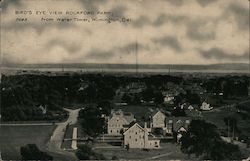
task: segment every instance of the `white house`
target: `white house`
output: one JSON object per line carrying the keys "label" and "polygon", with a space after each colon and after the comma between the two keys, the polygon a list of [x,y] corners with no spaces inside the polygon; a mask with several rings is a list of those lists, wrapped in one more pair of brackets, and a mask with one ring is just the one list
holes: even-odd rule
{"label": "white house", "polygon": [[167,103],[172,103],[173,99],[174,101],[174,96],[173,96],[169,94],[167,94],[164,98],[164,102]]}
{"label": "white house", "polygon": [[47,108],[46,104],[44,108],[41,104],[38,108],[42,111],[42,114],[46,114],[47,112]]}
{"label": "white house", "polygon": [[138,123],[136,123],[134,124],[124,132],[124,147],[128,146],[130,148],[150,149],[153,149],[160,148],[160,140],[156,138],[151,134],[150,135],[146,127],[142,128]]}
{"label": "white house", "polygon": [[155,112],[152,114],[152,128],[161,128],[165,127],[165,121],[166,117],[164,113],[159,110]]}
{"label": "white house", "polygon": [[130,113],[125,113],[121,110],[112,110],[111,113],[110,117],[108,118],[107,127],[107,133],[111,135],[122,135],[123,130],[124,132],[124,127],[125,125],[129,125],[131,122],[135,121],[134,115]]}
{"label": "white house", "polygon": [[211,104],[209,104],[204,101],[201,106],[200,109],[206,111],[212,110],[214,108],[209,105]]}
{"label": "white house", "polygon": [[195,109],[194,108],[192,105],[189,105],[188,107],[188,111],[189,109],[190,111]]}

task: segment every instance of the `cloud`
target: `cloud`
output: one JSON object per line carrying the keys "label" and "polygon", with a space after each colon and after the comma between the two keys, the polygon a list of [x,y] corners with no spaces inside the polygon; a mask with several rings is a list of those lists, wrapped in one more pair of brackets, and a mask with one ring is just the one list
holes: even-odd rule
{"label": "cloud", "polygon": [[188,17],[182,15],[166,14],[160,14],[157,18],[153,23],[155,26],[159,26],[163,25],[168,22],[176,24],[183,23],[188,21]]}
{"label": "cloud", "polygon": [[239,5],[235,3],[231,3],[228,7],[226,11],[228,15],[232,14],[234,16],[235,20],[238,24],[239,29],[244,30],[248,30],[249,28],[249,9],[246,8]]}
{"label": "cloud", "polygon": [[141,16],[136,19],[132,21],[132,25],[135,27],[140,28],[144,26],[144,25],[148,25],[151,24],[151,21],[147,16],[143,15]]}
{"label": "cloud", "polygon": [[215,29],[214,31],[214,26],[211,24],[213,23],[212,21],[209,27],[209,24],[210,22],[202,20],[194,20],[189,23],[187,27],[187,36],[192,40],[205,41],[214,40],[216,36]]}
{"label": "cloud", "polygon": [[116,17],[124,17],[124,14],[127,9],[126,7],[122,6],[117,6],[110,10],[110,11],[113,15],[111,16]]}
{"label": "cloud", "polygon": [[134,42],[132,43],[130,43],[126,45],[119,48],[118,49],[119,52],[126,53],[130,53],[128,54],[133,53],[137,52],[136,51],[136,47],[137,45],[137,50],[141,50],[139,51],[144,50],[150,49],[148,47],[137,42],[138,43]]}
{"label": "cloud", "polygon": [[224,60],[231,60],[233,61],[244,60],[248,58],[249,54],[246,52],[242,54],[241,55],[232,53],[228,53],[218,48],[211,48],[211,49],[204,51],[206,50],[201,50],[200,53],[201,56],[207,59],[211,59]]}
{"label": "cloud", "polygon": [[180,43],[176,37],[169,36],[165,36],[167,37],[153,39],[153,42],[157,43],[155,44],[160,44],[160,45],[169,47],[174,50],[178,52],[182,50],[181,44]]}
{"label": "cloud", "polygon": [[178,6],[184,5],[183,4],[183,0],[165,0],[168,2],[173,5]]}
{"label": "cloud", "polygon": [[114,55],[114,53],[110,51],[102,51],[98,49],[94,49],[90,51],[90,53],[89,51],[85,57],[87,59],[101,60],[106,59],[104,60],[111,59]]}
{"label": "cloud", "polygon": [[49,50],[55,47],[59,46],[63,48],[69,52],[71,54],[75,54],[76,52],[81,50],[81,46],[71,42],[66,41],[68,40],[53,39],[49,41],[48,42],[45,46],[45,47],[49,49]]}
{"label": "cloud", "polygon": [[79,0],[79,1],[82,5],[84,9],[91,11],[97,11],[101,5],[102,5],[106,3],[107,3],[108,0]]}
{"label": "cloud", "polygon": [[219,0],[196,0],[200,6],[205,7],[208,5],[209,5],[218,1]]}
{"label": "cloud", "polygon": [[66,29],[70,28],[72,29],[75,25],[76,24],[66,22],[50,23],[43,23],[29,22],[25,23],[9,22],[11,23],[6,23],[2,25],[2,27],[4,30],[11,31],[17,31],[28,30],[26,29],[31,28],[35,30],[36,30],[36,32],[40,34],[44,32],[47,29],[54,28],[54,27],[58,29]]}
{"label": "cloud", "polygon": [[0,7],[4,10],[2,11],[6,12],[7,8],[12,5],[16,7],[22,6],[21,1],[22,0],[1,0],[3,1],[0,0]]}

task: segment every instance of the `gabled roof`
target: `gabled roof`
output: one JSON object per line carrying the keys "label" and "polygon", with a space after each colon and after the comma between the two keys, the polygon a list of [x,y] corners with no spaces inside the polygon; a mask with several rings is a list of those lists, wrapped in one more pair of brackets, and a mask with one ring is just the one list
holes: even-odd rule
{"label": "gabled roof", "polygon": [[185,131],[186,133],[187,130],[182,126],[176,131],[180,132]]}
{"label": "gabled roof", "polygon": [[134,121],[135,119],[133,114],[128,112],[124,112],[120,109],[116,110],[112,109],[111,112],[110,116],[108,117],[111,119],[115,116],[119,116],[123,118],[128,124]]}
{"label": "gabled roof", "polygon": [[148,136],[148,140],[159,140],[157,137],[152,134],[149,134]]}
{"label": "gabled roof", "polygon": [[[182,126],[186,131],[191,120],[191,118],[187,117],[170,117],[166,119],[166,121],[168,124],[170,120],[172,120],[173,130],[174,131],[178,131]],[[188,120],[189,122],[187,123],[186,121]]]}
{"label": "gabled roof", "polygon": [[132,128],[136,126],[137,127],[142,130],[146,132],[148,131],[145,131],[145,129],[141,127],[138,123],[133,123],[132,126],[127,129],[123,134],[126,135],[124,134],[128,132],[126,131],[128,131]]}
{"label": "gabled roof", "polygon": [[154,111],[151,115],[153,118],[156,114],[161,113],[165,116],[165,115],[161,110],[158,110]]}
{"label": "gabled roof", "polygon": [[121,115],[114,115],[110,117],[108,122],[111,122],[111,120],[116,120],[117,119],[122,120],[127,124],[131,123],[129,122]]}

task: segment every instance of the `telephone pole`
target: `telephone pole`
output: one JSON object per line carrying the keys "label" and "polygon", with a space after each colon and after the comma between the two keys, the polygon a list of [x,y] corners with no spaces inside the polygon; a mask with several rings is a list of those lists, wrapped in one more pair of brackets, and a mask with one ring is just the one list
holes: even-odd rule
{"label": "telephone pole", "polygon": [[136,56],[136,75],[138,75],[138,45],[137,36],[136,39],[135,50],[136,54],[135,52]]}

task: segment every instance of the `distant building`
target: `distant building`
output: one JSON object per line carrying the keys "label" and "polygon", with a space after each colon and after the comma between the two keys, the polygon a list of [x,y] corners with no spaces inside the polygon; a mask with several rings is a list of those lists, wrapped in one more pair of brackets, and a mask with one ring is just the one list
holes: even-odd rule
{"label": "distant building", "polygon": [[46,114],[47,113],[47,109],[46,104],[44,108],[41,104],[38,108],[41,110],[42,114]]}
{"label": "distant building", "polygon": [[128,125],[132,122],[135,121],[134,115],[130,113],[125,113],[121,110],[112,110],[111,113],[110,117],[108,118],[107,129],[107,133],[111,135],[121,135],[124,130],[124,126],[127,125]]}
{"label": "distant building", "polygon": [[194,108],[192,105],[189,105],[188,107],[188,111],[189,109],[190,111],[195,109]]}
{"label": "distant building", "polygon": [[212,110],[214,108],[209,105],[211,104],[209,104],[204,101],[201,106],[200,109],[206,111]]}
{"label": "distant building", "polygon": [[130,148],[150,149],[160,148],[160,140],[158,139],[148,132],[147,127],[142,128],[138,123],[134,123],[133,125],[124,132],[124,144],[125,148],[127,146]]}
{"label": "distant building", "polygon": [[165,127],[165,121],[166,117],[164,113],[159,110],[155,112],[154,112],[151,117],[152,119],[152,127],[155,128],[161,128]]}
{"label": "distant building", "polygon": [[169,94],[167,94],[164,98],[164,103],[167,103],[172,104],[174,99],[174,96]]}
{"label": "distant building", "polygon": [[176,133],[177,135],[177,143],[181,137],[182,137],[183,133],[188,131],[188,127],[191,121],[192,120],[188,117],[170,117],[172,118],[167,118],[166,125],[166,133],[171,134]]}

